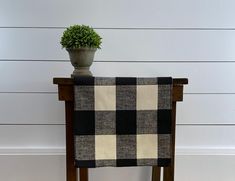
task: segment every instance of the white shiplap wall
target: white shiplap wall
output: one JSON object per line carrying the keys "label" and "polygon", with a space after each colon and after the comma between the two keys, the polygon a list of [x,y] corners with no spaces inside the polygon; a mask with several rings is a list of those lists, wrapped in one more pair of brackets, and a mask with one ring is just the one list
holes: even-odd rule
{"label": "white shiplap wall", "polygon": [[[67,52],[59,47],[60,36],[67,26],[74,24],[87,24],[93,26],[103,38],[102,50],[98,50],[92,69],[95,76],[168,76],[189,78],[189,85],[185,87],[184,103],[178,103],[177,122],[177,136],[176,181],[205,181],[234,180],[235,175],[233,171],[235,158],[235,108],[234,104],[235,100],[235,33],[234,10],[235,2],[230,0],[175,0],[108,0],[78,0],[43,0],[39,1],[23,0],[16,1],[0,0],[0,163],[0,180],[9,181],[41,180],[48,181],[65,181],[64,152],[65,143],[64,136],[64,104],[57,100],[57,87],[52,84],[53,77],[68,77],[72,71],[72,67],[69,62]],[[92,169],[90,173],[91,180],[104,181],[112,180],[145,181],[150,175],[150,168],[131,168],[127,169],[109,169],[108,174],[106,169]]]}

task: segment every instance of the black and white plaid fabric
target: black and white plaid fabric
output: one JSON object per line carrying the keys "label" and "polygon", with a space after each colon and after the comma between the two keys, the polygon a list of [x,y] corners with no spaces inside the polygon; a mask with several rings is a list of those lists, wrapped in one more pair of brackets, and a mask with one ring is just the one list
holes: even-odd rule
{"label": "black and white plaid fabric", "polygon": [[172,98],[172,78],[156,78],[112,77],[75,77],[74,81],[75,85],[74,89],[75,99],[74,124],[75,156],[75,166],[88,168],[110,166],[118,167],[127,166],[153,166],[151,165],[165,166],[169,165],[171,158],[171,120]]}

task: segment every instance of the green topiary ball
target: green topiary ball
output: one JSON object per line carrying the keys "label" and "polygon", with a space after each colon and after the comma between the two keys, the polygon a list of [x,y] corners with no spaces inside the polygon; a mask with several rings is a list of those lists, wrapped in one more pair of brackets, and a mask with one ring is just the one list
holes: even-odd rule
{"label": "green topiary ball", "polygon": [[71,49],[78,48],[100,48],[101,42],[102,44],[101,39],[102,39],[94,30],[94,29],[88,26],[82,25],[73,25],[68,28],[63,32],[63,36],[61,38],[61,42],[60,42],[63,48]]}

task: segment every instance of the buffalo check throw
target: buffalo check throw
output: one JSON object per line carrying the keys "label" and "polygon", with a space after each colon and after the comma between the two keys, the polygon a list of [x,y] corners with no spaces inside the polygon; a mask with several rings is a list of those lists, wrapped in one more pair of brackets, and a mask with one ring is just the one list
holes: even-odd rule
{"label": "buffalo check throw", "polygon": [[74,77],[75,84],[74,91],[75,100],[74,123],[75,161],[75,167],[88,167],[86,168],[111,166],[115,167],[132,166],[168,166],[171,160],[171,120],[172,98],[172,78],[162,77],[157,78],[111,77]]}

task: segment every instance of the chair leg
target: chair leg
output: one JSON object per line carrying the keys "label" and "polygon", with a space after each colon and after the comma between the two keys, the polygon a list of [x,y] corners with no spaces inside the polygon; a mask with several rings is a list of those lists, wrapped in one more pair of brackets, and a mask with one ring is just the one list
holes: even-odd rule
{"label": "chair leg", "polygon": [[174,181],[174,167],[170,166],[171,167],[165,167],[163,171],[163,181]]}
{"label": "chair leg", "polygon": [[88,181],[88,168],[81,168],[79,169],[80,181]]}
{"label": "chair leg", "polygon": [[173,106],[172,113],[172,136],[171,141],[172,141],[171,145],[172,143],[171,154],[172,160],[170,166],[166,167],[164,167],[163,174],[163,181],[174,181],[174,175],[175,159],[175,138],[176,122],[176,102],[173,102],[172,108]]}
{"label": "chair leg", "polygon": [[160,169],[162,167],[153,166],[152,169],[152,181],[160,181],[161,174]]}
{"label": "chair leg", "polygon": [[66,101],[65,105],[66,111],[66,179],[67,177],[66,181],[77,181],[77,170],[74,165],[74,146],[73,127],[72,123],[73,117],[73,111],[74,107],[73,102],[69,101]]}

